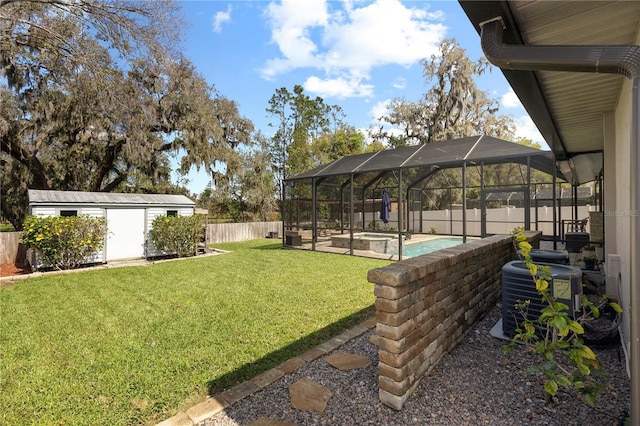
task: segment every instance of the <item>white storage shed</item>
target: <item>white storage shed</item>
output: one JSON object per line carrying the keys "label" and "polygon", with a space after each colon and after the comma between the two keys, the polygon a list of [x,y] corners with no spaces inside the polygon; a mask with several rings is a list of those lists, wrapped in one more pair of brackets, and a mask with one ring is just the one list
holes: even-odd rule
{"label": "white storage shed", "polygon": [[99,263],[127,259],[150,257],[164,254],[154,248],[150,238],[150,232],[153,221],[157,216],[190,216],[194,214],[195,202],[183,195],[111,193],[44,190],[28,190],[30,214],[37,216],[63,216],[86,215],[97,217],[107,217],[108,232],[103,251],[95,254],[92,261]]}

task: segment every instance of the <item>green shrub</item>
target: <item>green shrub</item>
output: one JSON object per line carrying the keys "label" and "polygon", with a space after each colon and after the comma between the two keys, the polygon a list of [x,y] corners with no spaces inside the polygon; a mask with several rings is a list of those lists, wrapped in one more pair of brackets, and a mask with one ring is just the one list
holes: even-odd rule
{"label": "green shrub", "polygon": [[152,224],[151,238],[155,248],[169,254],[175,254],[181,257],[187,257],[196,255],[197,245],[201,238],[203,230],[202,225],[202,218],[197,215],[192,216],[159,216],[155,218]]}
{"label": "green shrub", "polygon": [[15,229],[13,225],[9,223],[0,223],[0,232],[11,232],[15,231]]}
{"label": "green shrub", "polygon": [[542,310],[538,318],[530,318],[527,313],[531,300],[519,301],[515,307],[522,314],[523,320],[519,324],[512,342],[504,348],[506,352],[511,349],[520,341],[530,348],[533,353],[541,357],[541,363],[527,368],[528,374],[541,374],[544,378],[544,389],[548,403],[561,387],[572,388],[591,406],[595,406],[596,395],[602,388],[593,378],[592,373],[602,373],[602,364],[590,347],[584,344],[583,336],[584,332],[583,323],[592,318],[598,318],[603,307],[608,304],[615,312],[622,313],[621,307],[608,296],[603,296],[597,306],[584,296],[582,298],[582,312],[574,320],[569,314],[569,306],[560,302],[552,295],[550,287],[553,279],[549,272],[549,266],[539,265],[533,262],[530,254],[532,247],[526,240],[526,236],[520,228],[512,232],[515,236],[515,244],[520,250],[531,276],[532,281],[545,306]]}
{"label": "green shrub", "polygon": [[23,224],[22,241],[30,248],[36,251],[44,265],[59,269],[73,269],[85,262],[89,256],[102,249],[104,244],[107,230],[107,223],[106,218],[99,218],[83,215],[67,217],[44,217],[28,216]]}

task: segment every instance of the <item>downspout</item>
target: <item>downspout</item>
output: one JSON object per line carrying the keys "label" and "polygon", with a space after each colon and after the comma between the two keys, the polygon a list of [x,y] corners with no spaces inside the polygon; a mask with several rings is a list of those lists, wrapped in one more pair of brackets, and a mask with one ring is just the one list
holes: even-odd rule
{"label": "downspout", "polygon": [[640,133],[637,128],[640,118],[640,46],[632,45],[617,45],[599,46],[595,45],[541,46],[507,45],[501,41],[505,27],[501,16],[481,24],[481,46],[488,60],[493,64],[505,69],[534,71],[538,70],[619,74],[629,78],[632,85],[631,104],[630,154],[631,158],[630,177],[631,237],[630,270],[630,307],[631,333],[630,340],[631,418],[632,424],[640,425],[640,262],[636,261],[640,258],[640,174],[639,170],[640,158]]}

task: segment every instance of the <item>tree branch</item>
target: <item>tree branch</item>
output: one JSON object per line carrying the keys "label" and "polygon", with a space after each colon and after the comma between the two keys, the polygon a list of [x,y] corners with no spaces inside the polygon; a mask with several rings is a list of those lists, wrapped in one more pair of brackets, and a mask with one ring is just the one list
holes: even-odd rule
{"label": "tree branch", "polygon": [[114,190],[117,186],[126,180],[127,174],[119,172],[121,171],[116,170],[117,176],[114,180],[107,184],[102,190],[104,192],[110,192]]}
{"label": "tree branch", "polygon": [[91,191],[99,191],[105,178],[111,169],[112,171],[117,156],[125,142],[125,140],[120,140],[114,145],[107,146],[105,150],[106,151],[103,157],[100,165],[96,171],[93,180],[91,184]]}
{"label": "tree branch", "polygon": [[9,142],[13,139],[10,135],[6,135],[1,140],[1,150],[11,156],[15,160],[24,165],[33,175],[33,186],[39,189],[49,189],[49,183],[42,164],[37,157],[20,146],[19,144]]}

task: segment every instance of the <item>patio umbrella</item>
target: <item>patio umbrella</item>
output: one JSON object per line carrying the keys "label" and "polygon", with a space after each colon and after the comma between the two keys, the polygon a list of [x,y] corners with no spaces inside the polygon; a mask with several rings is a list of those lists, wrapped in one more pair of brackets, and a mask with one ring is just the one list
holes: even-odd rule
{"label": "patio umbrella", "polygon": [[391,207],[388,193],[387,188],[384,188],[382,194],[382,199],[380,213],[380,218],[385,224],[388,223],[391,209]]}

